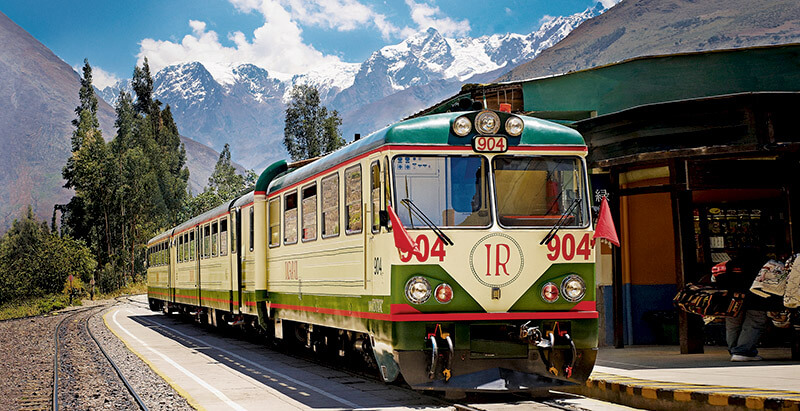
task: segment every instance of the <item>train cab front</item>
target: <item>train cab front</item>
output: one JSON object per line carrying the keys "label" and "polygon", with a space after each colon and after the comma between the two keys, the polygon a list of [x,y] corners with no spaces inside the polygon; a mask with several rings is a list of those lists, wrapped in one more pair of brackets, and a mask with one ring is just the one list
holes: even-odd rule
{"label": "train cab front", "polygon": [[507,150],[501,153],[473,152],[395,155],[392,162],[396,216],[417,248],[391,257],[391,284],[392,356],[406,382],[416,389],[474,391],[527,391],[586,381],[596,359],[598,324],[595,302],[594,247],[590,218],[587,174],[584,160],[585,146]]}

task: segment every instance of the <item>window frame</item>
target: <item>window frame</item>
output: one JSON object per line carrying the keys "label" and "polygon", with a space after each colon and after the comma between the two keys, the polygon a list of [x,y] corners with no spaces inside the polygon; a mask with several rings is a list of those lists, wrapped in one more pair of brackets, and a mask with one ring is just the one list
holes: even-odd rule
{"label": "window frame", "polygon": [[[268,231],[267,233],[269,237],[268,242],[268,248],[275,248],[280,247],[282,240],[282,231],[281,231],[283,215],[281,211],[281,206],[282,200],[280,196],[276,196],[267,201],[267,213],[268,211],[267,226]],[[275,213],[276,215],[277,225],[274,226],[271,224],[273,216],[272,205],[273,203],[277,204],[277,210]],[[277,228],[277,242],[273,243],[272,228],[276,226]]]}
{"label": "window frame", "polygon": [[[341,216],[342,214],[340,204],[340,189],[341,185],[340,183],[341,179],[338,171],[321,178],[318,195],[323,193],[320,197],[320,207],[319,211],[320,215],[320,224],[321,238],[323,239],[334,238],[339,236],[341,232]],[[324,188],[326,181],[329,181],[335,178],[336,182],[335,186],[336,216],[336,224],[337,230],[335,234],[325,234],[325,211],[322,205],[324,195]]]}
{"label": "window frame", "polygon": [[[283,210],[282,214],[283,218],[283,245],[293,245],[298,243],[299,235],[299,230],[300,211],[300,207],[298,203],[298,194],[297,189],[291,191],[286,193],[282,196],[283,200]],[[291,211],[287,207],[287,201],[290,196],[294,196],[295,200],[295,207],[292,209],[297,210],[296,215],[295,230],[294,232],[295,238],[293,242],[287,242],[287,230],[288,226],[286,223],[287,211]]]}
{"label": "window frame", "polygon": [[[300,195],[298,199],[299,201],[299,213],[298,218],[300,219],[299,230],[298,236],[301,242],[303,243],[315,241],[318,237],[318,229],[317,225],[318,221],[318,214],[320,210],[319,205],[319,187],[316,181],[314,181],[302,187],[299,191]],[[313,187],[315,192],[313,196],[314,197],[314,224],[313,222],[314,230],[314,238],[305,238],[305,224],[306,226],[304,204],[306,190],[311,188]]]}
{"label": "window frame", "polygon": [[[230,223],[228,224],[229,220],[227,214],[219,219],[219,236],[218,240],[219,248],[219,257],[228,256],[229,240],[228,236]],[[226,229],[223,232],[223,223]]]}
{"label": "window frame", "polygon": [[252,252],[254,251],[254,231],[255,227],[254,220],[254,205],[250,205],[249,208],[249,251]]}
{"label": "window frame", "polygon": [[[364,228],[363,191],[363,170],[362,165],[359,163],[344,169],[344,177],[344,215],[346,223],[345,226],[345,235],[356,235],[362,233]],[[348,181],[347,176],[349,171],[356,168],[358,168],[360,176],[358,186],[359,200],[358,204],[361,208],[361,227],[357,230],[351,230],[350,225],[349,204],[347,203]]]}
{"label": "window frame", "polygon": [[[376,159],[370,163],[370,188],[369,192],[370,202],[370,221],[371,231],[373,234],[377,234],[381,232],[380,215],[383,192],[381,182],[382,173],[381,172],[380,159]],[[375,209],[375,191],[377,189],[377,209]],[[375,185],[375,176],[376,178],[375,169],[377,165],[377,187]]]}

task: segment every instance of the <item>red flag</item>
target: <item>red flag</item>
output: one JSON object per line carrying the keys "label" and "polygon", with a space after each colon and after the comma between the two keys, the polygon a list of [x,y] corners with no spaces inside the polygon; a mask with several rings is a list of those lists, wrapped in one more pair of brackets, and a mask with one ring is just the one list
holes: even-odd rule
{"label": "red flag", "polygon": [[417,244],[412,240],[409,234],[405,229],[399,218],[390,205],[387,205],[387,209],[392,225],[395,245],[401,252],[409,253],[420,254]]}
{"label": "red flag", "polygon": [[606,197],[604,195],[601,205],[593,239],[602,238],[606,239],[619,248],[620,244],[612,217],[610,211]]}

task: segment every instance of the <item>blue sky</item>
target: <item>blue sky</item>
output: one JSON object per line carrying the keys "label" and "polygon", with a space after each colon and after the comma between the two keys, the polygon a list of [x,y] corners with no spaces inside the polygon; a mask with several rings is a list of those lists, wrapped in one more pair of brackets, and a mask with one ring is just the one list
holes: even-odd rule
{"label": "blue sky", "polygon": [[361,62],[382,46],[398,43],[413,33],[433,26],[448,37],[477,36],[511,32],[525,34],[537,29],[548,17],[578,13],[595,4],[598,0],[515,0],[490,2],[483,0],[416,0],[394,1],[338,0],[156,0],[119,1],[113,0],[0,0],[0,10],[72,66],[79,66],[86,57],[95,69],[95,85],[102,87],[119,78],[130,78],[134,66],[146,55],[154,69],[185,61],[244,63],[254,63],[277,75],[294,75],[317,65],[334,62]]}

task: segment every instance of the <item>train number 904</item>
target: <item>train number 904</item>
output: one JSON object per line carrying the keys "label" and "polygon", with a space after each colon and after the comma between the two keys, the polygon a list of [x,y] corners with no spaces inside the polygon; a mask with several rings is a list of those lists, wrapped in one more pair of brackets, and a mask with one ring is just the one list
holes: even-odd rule
{"label": "train number 904", "polygon": [[589,260],[592,250],[592,241],[589,233],[585,233],[578,241],[573,234],[567,233],[562,236],[556,235],[553,238],[547,245],[549,253],[547,255],[548,260],[555,261],[561,258],[569,261],[574,259],[578,256],[582,256],[584,260]]}

